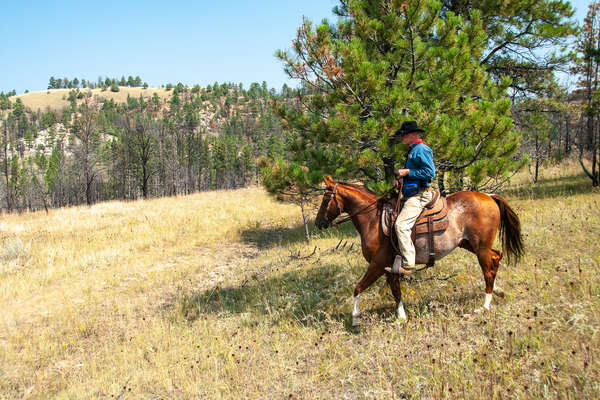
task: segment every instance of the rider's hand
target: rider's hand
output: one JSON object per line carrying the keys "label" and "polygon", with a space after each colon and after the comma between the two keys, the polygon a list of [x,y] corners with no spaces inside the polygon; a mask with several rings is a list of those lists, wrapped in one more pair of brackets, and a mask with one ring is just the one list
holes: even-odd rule
{"label": "rider's hand", "polygon": [[408,176],[410,171],[409,169],[399,169],[396,171],[396,175],[400,177]]}

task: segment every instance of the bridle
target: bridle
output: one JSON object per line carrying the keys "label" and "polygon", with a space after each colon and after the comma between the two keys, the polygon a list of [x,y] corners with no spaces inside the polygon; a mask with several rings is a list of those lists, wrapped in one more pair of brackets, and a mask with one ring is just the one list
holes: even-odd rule
{"label": "bridle", "polygon": [[330,201],[332,201],[333,200],[340,214],[342,213],[342,210],[337,199],[337,192],[338,184],[337,182],[334,186],[333,190],[327,192],[325,193],[330,195]]}
{"label": "bridle", "polygon": [[[378,197],[373,201],[357,211],[337,221],[331,221],[331,226],[337,226],[350,220],[355,216],[360,214],[364,212],[372,206],[377,204],[378,201],[387,195],[387,193],[382,196]],[[328,201],[333,201],[337,208],[340,214],[343,212],[341,208],[337,199],[337,193],[338,183],[334,184],[334,189],[325,193],[330,195],[330,200]]]}

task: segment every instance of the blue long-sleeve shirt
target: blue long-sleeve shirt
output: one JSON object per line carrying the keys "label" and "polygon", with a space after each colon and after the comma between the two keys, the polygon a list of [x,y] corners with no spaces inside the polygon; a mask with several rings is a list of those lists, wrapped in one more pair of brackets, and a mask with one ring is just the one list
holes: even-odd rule
{"label": "blue long-sleeve shirt", "polygon": [[426,144],[419,142],[414,142],[409,147],[408,153],[404,168],[410,171],[407,177],[409,179],[422,181],[427,187],[431,186],[431,182],[435,176],[435,167],[433,159],[433,152]]}

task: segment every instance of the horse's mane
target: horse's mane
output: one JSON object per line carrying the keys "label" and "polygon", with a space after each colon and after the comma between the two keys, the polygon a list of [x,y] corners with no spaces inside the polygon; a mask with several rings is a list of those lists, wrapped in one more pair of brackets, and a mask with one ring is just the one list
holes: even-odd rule
{"label": "horse's mane", "polygon": [[376,196],[376,194],[371,191],[364,186],[365,185],[342,181],[337,181],[337,183],[346,186],[348,186],[358,191],[369,195]]}

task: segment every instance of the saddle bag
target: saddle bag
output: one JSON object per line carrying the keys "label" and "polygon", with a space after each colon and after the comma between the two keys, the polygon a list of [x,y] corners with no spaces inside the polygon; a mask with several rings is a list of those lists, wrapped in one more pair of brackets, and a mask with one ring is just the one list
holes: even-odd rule
{"label": "saddle bag", "polygon": [[402,194],[404,198],[412,197],[413,196],[419,193],[419,192],[421,188],[420,182],[415,180],[405,180],[403,185],[402,188]]}

